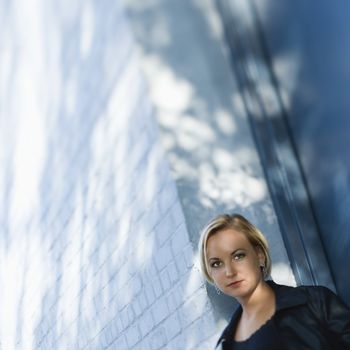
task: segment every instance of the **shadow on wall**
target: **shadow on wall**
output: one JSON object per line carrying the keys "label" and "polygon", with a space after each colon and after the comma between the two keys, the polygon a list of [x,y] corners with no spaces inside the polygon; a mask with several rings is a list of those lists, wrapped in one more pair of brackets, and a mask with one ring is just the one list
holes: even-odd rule
{"label": "shadow on wall", "polygon": [[[250,101],[247,105],[255,121],[257,133],[264,144],[264,137],[266,142],[262,152],[265,156],[265,163],[268,173],[282,174],[277,182],[288,180],[290,184],[278,192],[278,185],[273,187],[278,195],[290,202],[289,213],[300,221],[298,231],[305,231],[303,237],[315,275],[314,281],[334,288],[327,263],[322,267],[323,251],[322,242],[328,251],[329,264],[332,266],[336,260],[343,266],[345,256],[346,238],[327,234],[332,231],[342,232],[346,218],[344,211],[331,203],[346,203],[346,164],[343,150],[347,149],[346,144],[346,110],[349,105],[344,93],[350,76],[346,58],[350,53],[346,38],[348,33],[348,3],[344,2],[335,7],[329,6],[327,2],[321,2],[316,6],[302,2],[291,3],[283,0],[277,4],[270,1],[261,2],[257,1],[217,1],[230,9],[228,19],[236,60],[234,64],[241,76],[250,76],[240,88]],[[345,270],[334,268],[337,285],[346,288],[344,282]],[[268,51],[266,57],[262,57],[261,50],[255,50],[261,45]],[[284,229],[294,241],[293,227]],[[268,68],[273,69],[274,79],[271,84]],[[264,135],[259,125],[263,125],[268,132]],[[271,163],[278,164],[276,173]],[[338,291],[347,296],[347,292],[343,289]],[[334,176],[334,169],[338,170],[339,176]],[[330,250],[336,251],[341,254],[331,254]],[[271,67],[265,65],[270,58]],[[313,261],[319,253],[320,260]],[[254,17],[256,7],[259,16]],[[267,149],[273,149],[272,152],[263,152]],[[270,182],[276,182],[273,175]],[[261,28],[255,25],[260,22]],[[319,235],[323,236],[323,243]]]}
{"label": "shadow on wall", "polygon": [[[350,58],[349,31],[350,33],[349,18],[350,9],[349,2],[343,1],[333,7],[326,1],[319,2],[316,8],[313,4],[300,1],[293,2],[281,1],[277,6],[268,1],[265,6],[255,0],[260,15],[275,75],[286,104],[286,117],[302,169],[318,231],[322,240],[339,294],[349,303],[350,284],[346,283],[347,279],[347,270],[343,268],[350,242],[348,236],[340,233],[346,232],[349,225],[349,214],[345,209],[350,200],[348,179],[350,171],[347,152],[349,145],[348,135],[350,126],[348,118],[350,107],[348,96],[350,80],[350,69],[348,63]],[[329,232],[340,232],[335,235]]]}

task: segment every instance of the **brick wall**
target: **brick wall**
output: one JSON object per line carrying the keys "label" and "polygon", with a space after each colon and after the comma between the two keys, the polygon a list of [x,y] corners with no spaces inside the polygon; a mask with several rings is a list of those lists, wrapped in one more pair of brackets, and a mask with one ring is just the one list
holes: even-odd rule
{"label": "brick wall", "polygon": [[177,349],[212,348],[216,337],[212,311],[203,283],[193,262],[193,253],[177,191],[159,142],[157,127],[140,72],[128,23],[119,2],[99,1],[20,1],[1,4],[0,88],[1,124],[0,131],[1,153],[0,202],[1,238],[0,251],[0,336],[2,349]]}

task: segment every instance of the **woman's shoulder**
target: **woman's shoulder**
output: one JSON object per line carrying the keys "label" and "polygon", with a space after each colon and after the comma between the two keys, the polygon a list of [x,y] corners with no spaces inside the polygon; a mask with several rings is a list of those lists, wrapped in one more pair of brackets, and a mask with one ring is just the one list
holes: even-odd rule
{"label": "woman's shoulder", "polygon": [[317,285],[318,286],[310,285],[302,285],[297,287],[295,287],[303,291],[310,297],[310,296],[313,298],[319,298],[332,297],[337,295],[329,288],[325,286]]}
{"label": "woman's shoulder", "polygon": [[276,292],[281,293],[302,294],[306,296],[307,297],[318,298],[333,297],[337,297],[337,295],[329,288],[325,286],[317,285],[318,286],[312,285],[308,285],[290,286],[282,284],[278,284],[271,280],[266,282],[272,287],[272,289]]}
{"label": "woman's shoulder", "polygon": [[307,298],[308,302],[308,303],[316,305],[319,307],[325,307],[332,304],[336,303],[340,303],[345,305],[340,299],[336,293],[329,288],[328,287],[319,285],[320,286],[306,285],[300,285],[302,286],[295,287],[298,291],[299,290],[304,293]]}
{"label": "woman's shoulder", "polygon": [[302,304],[307,304],[309,308],[319,314],[321,313],[325,315],[334,310],[342,309],[349,310],[346,304],[329,288],[325,286],[319,286],[303,285],[295,287],[277,284],[272,281],[268,284],[275,290],[277,297],[277,304],[284,306],[296,306]]}
{"label": "woman's shoulder", "polygon": [[290,286],[282,284],[278,284],[275,282],[271,280],[270,280],[266,282],[276,291],[283,293],[283,292],[288,293],[301,293],[307,296],[319,297],[330,296],[336,295],[331,289],[325,286],[305,285],[294,286]]}
{"label": "woman's shoulder", "polygon": [[322,310],[325,314],[346,312],[349,318],[350,316],[350,309],[348,305],[334,292],[330,288],[323,286],[300,286],[299,288],[305,291],[306,295],[307,293],[309,303]]}

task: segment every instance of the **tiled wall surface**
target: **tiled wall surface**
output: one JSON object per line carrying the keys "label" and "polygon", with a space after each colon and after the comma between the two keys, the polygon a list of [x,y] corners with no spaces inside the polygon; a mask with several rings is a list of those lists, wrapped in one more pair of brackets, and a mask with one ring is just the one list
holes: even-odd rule
{"label": "tiled wall surface", "polygon": [[2,349],[209,349],[213,347],[217,333],[205,287],[193,262],[194,257],[176,187],[159,143],[157,128],[135,54],[133,38],[120,1],[61,1],[20,0],[0,3],[0,19],[2,26],[0,37],[0,273],[0,340]]}

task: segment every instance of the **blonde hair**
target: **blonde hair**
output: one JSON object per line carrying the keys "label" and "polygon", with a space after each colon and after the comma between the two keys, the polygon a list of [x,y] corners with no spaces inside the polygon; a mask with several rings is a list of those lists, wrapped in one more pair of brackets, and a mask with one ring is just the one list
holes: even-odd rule
{"label": "blonde hair", "polygon": [[220,231],[228,229],[233,229],[245,235],[248,240],[254,248],[260,249],[264,256],[265,262],[265,267],[263,270],[263,277],[265,278],[269,276],[271,272],[271,260],[267,240],[258,228],[251,223],[244,217],[238,214],[221,214],[214,218],[206,225],[202,231],[199,244],[200,262],[203,275],[209,283],[214,284],[214,282],[209,271],[209,265],[207,259],[207,243],[209,238]]}

